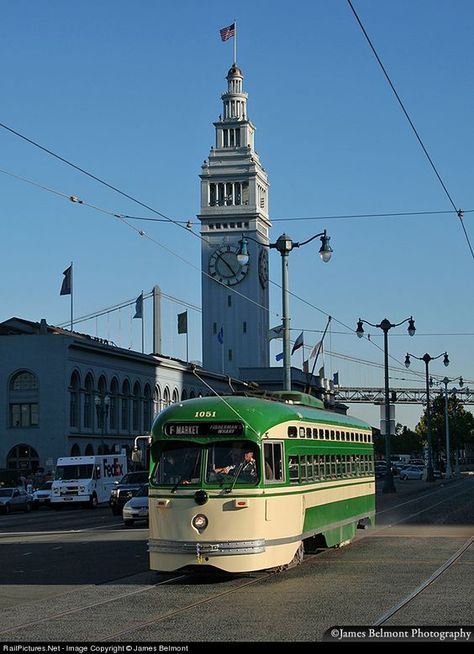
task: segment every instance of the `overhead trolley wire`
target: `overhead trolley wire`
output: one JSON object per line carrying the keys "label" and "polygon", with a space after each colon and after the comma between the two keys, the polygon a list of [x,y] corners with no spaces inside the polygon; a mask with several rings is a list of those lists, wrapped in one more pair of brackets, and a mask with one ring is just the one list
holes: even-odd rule
{"label": "overhead trolley wire", "polygon": [[472,246],[463,221],[464,211],[457,207],[429,153],[399,95],[374,46],[366,30],[351,1],[347,0],[348,3],[370,47],[382,71],[398,102],[428,161],[443,189],[448,199],[459,219],[472,257],[474,260],[474,251]]}

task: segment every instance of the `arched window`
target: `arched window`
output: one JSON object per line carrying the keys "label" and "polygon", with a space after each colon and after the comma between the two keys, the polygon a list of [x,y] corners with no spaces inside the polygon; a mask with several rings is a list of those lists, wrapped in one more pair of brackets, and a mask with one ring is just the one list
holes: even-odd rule
{"label": "arched window", "polygon": [[70,427],[78,429],[80,426],[80,376],[78,372],[74,371],[71,376],[69,392],[70,392]]}
{"label": "arched window", "polygon": [[190,396],[190,399],[195,398],[195,394],[194,390],[191,390],[190,394],[189,398]]}
{"label": "arched window", "polygon": [[84,396],[83,415],[83,424],[84,428],[91,429],[93,425],[93,408],[94,404],[93,397],[93,378],[91,373],[88,373],[85,380]]}
{"label": "arched window", "polygon": [[111,431],[118,431],[119,425],[118,410],[119,412],[119,384],[117,378],[114,377],[111,381],[110,390],[110,407],[109,409],[110,413],[109,426]]}
{"label": "arched window", "polygon": [[144,410],[143,414],[144,420],[144,432],[148,432],[151,428],[152,416],[151,391],[150,385],[146,384],[144,388]]}
{"label": "arched window", "polygon": [[125,380],[122,385],[122,390],[121,413],[121,430],[128,432],[130,427],[130,385],[128,380]]}
{"label": "arched window", "polygon": [[39,387],[37,377],[32,373],[28,371],[20,371],[14,375],[11,379],[10,384],[10,390],[15,391],[38,390]]}
{"label": "arched window", "polygon": [[134,432],[140,431],[141,427],[141,388],[139,382],[135,382],[133,389],[132,412],[132,428]]}
{"label": "arched window", "polygon": [[35,449],[26,444],[20,444],[13,447],[7,454],[7,467],[10,469],[35,472],[39,465],[39,457]]}
{"label": "arched window", "polygon": [[78,444],[76,442],[71,448],[70,456],[72,457],[75,456],[80,456],[80,448]]}
{"label": "arched window", "polygon": [[158,384],[155,386],[154,395],[155,413],[159,413],[162,409],[162,398],[160,386]]}
{"label": "arched window", "polygon": [[15,428],[22,428],[37,427],[39,424],[39,390],[38,377],[29,371],[21,370],[13,375],[10,380],[9,387],[9,426]]}
{"label": "arched window", "polygon": [[181,396],[181,400],[183,401],[187,400],[187,391],[188,390],[184,389],[183,388]]}
{"label": "arched window", "polygon": [[172,401],[172,403],[178,403],[179,401],[179,392],[177,388],[175,388],[173,392]]}
{"label": "arched window", "polygon": [[85,456],[90,456],[94,455],[94,450],[93,445],[89,443],[86,447],[85,450]]}
{"label": "arched window", "polygon": [[94,398],[97,422],[97,429],[101,431],[102,434],[107,433],[108,429],[107,428],[110,405],[110,397],[107,391],[107,382],[105,376],[101,374],[98,384],[98,393]]}
{"label": "arched window", "polygon": [[164,390],[163,399],[163,407],[165,408],[170,405],[171,401],[170,396],[170,391],[167,385]]}

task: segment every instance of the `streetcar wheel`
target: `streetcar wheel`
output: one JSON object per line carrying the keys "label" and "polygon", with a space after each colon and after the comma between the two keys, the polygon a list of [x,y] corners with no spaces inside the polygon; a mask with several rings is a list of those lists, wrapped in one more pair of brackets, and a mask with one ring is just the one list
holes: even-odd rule
{"label": "streetcar wheel", "polygon": [[303,542],[301,542],[292,560],[287,567],[291,568],[301,564],[304,558],[304,546]]}
{"label": "streetcar wheel", "polygon": [[90,497],[89,506],[92,510],[93,509],[97,508],[98,504],[97,496],[94,494]]}
{"label": "streetcar wheel", "polygon": [[273,572],[277,572],[279,573],[297,566],[301,564],[303,560],[304,556],[304,544],[301,542],[294,556],[290,562],[286,564],[269,569]]}

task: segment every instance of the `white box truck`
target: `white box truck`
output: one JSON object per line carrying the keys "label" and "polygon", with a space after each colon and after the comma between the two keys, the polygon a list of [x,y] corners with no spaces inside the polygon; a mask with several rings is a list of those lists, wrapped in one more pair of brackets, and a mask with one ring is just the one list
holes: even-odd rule
{"label": "white box truck", "polygon": [[84,504],[94,508],[99,504],[108,501],[115,481],[120,480],[127,472],[127,459],[125,454],[115,455],[108,455],[63,457],[58,458],[54,480],[52,485],[51,506],[56,509],[68,504]]}

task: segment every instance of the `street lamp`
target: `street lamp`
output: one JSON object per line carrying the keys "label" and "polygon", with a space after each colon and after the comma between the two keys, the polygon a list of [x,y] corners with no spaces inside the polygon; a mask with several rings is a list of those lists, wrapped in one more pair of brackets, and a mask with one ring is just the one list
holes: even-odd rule
{"label": "street lamp", "polygon": [[110,399],[109,395],[96,395],[94,401],[95,403],[98,422],[98,425],[101,430],[102,444],[102,454],[104,454],[104,437],[105,425],[109,411],[110,403]]}
{"label": "street lamp", "polygon": [[284,383],[284,390],[291,391],[291,365],[290,342],[289,294],[288,281],[288,258],[289,254],[293,249],[301,247],[309,243],[319,237],[321,241],[321,246],[319,250],[319,254],[323,262],[327,263],[331,258],[333,251],[329,244],[330,239],[325,230],[302,242],[294,242],[287,234],[282,234],[275,243],[267,244],[261,242],[248,236],[243,236],[240,242],[240,247],[237,256],[238,260],[241,265],[245,265],[249,262],[249,257],[247,245],[247,239],[249,239],[271,249],[276,249],[280,252],[282,259],[282,301],[283,353]]}
{"label": "street lamp", "polygon": [[448,383],[455,381],[459,378],[459,386],[462,388],[464,384],[462,377],[451,379],[446,377],[440,381],[444,386],[445,412],[445,423],[446,445],[446,466],[445,477],[448,479],[452,477],[450,445],[449,419],[448,410],[448,388],[447,390]]}
{"label": "street lamp", "polygon": [[413,317],[412,316],[398,323],[393,324],[386,318],[382,320],[379,324],[373,324],[368,321],[359,319],[357,326],[356,333],[359,338],[362,338],[364,334],[363,324],[365,323],[377,328],[383,329],[384,335],[384,359],[385,393],[385,444],[386,472],[382,492],[385,493],[391,493],[396,492],[391,465],[390,431],[390,408],[389,385],[388,344],[388,331],[392,328],[408,322],[408,326],[407,331],[410,336],[414,336],[416,330]]}
{"label": "street lamp", "polygon": [[426,482],[434,482],[432,445],[431,422],[431,416],[429,392],[430,385],[429,370],[429,363],[433,360],[435,360],[443,356],[443,362],[445,366],[449,366],[449,360],[447,352],[445,352],[433,357],[426,353],[421,357],[420,357],[407,353],[405,360],[405,365],[408,369],[411,363],[410,358],[411,357],[425,362],[426,382],[427,408],[427,429],[428,451],[428,457],[426,475]]}

